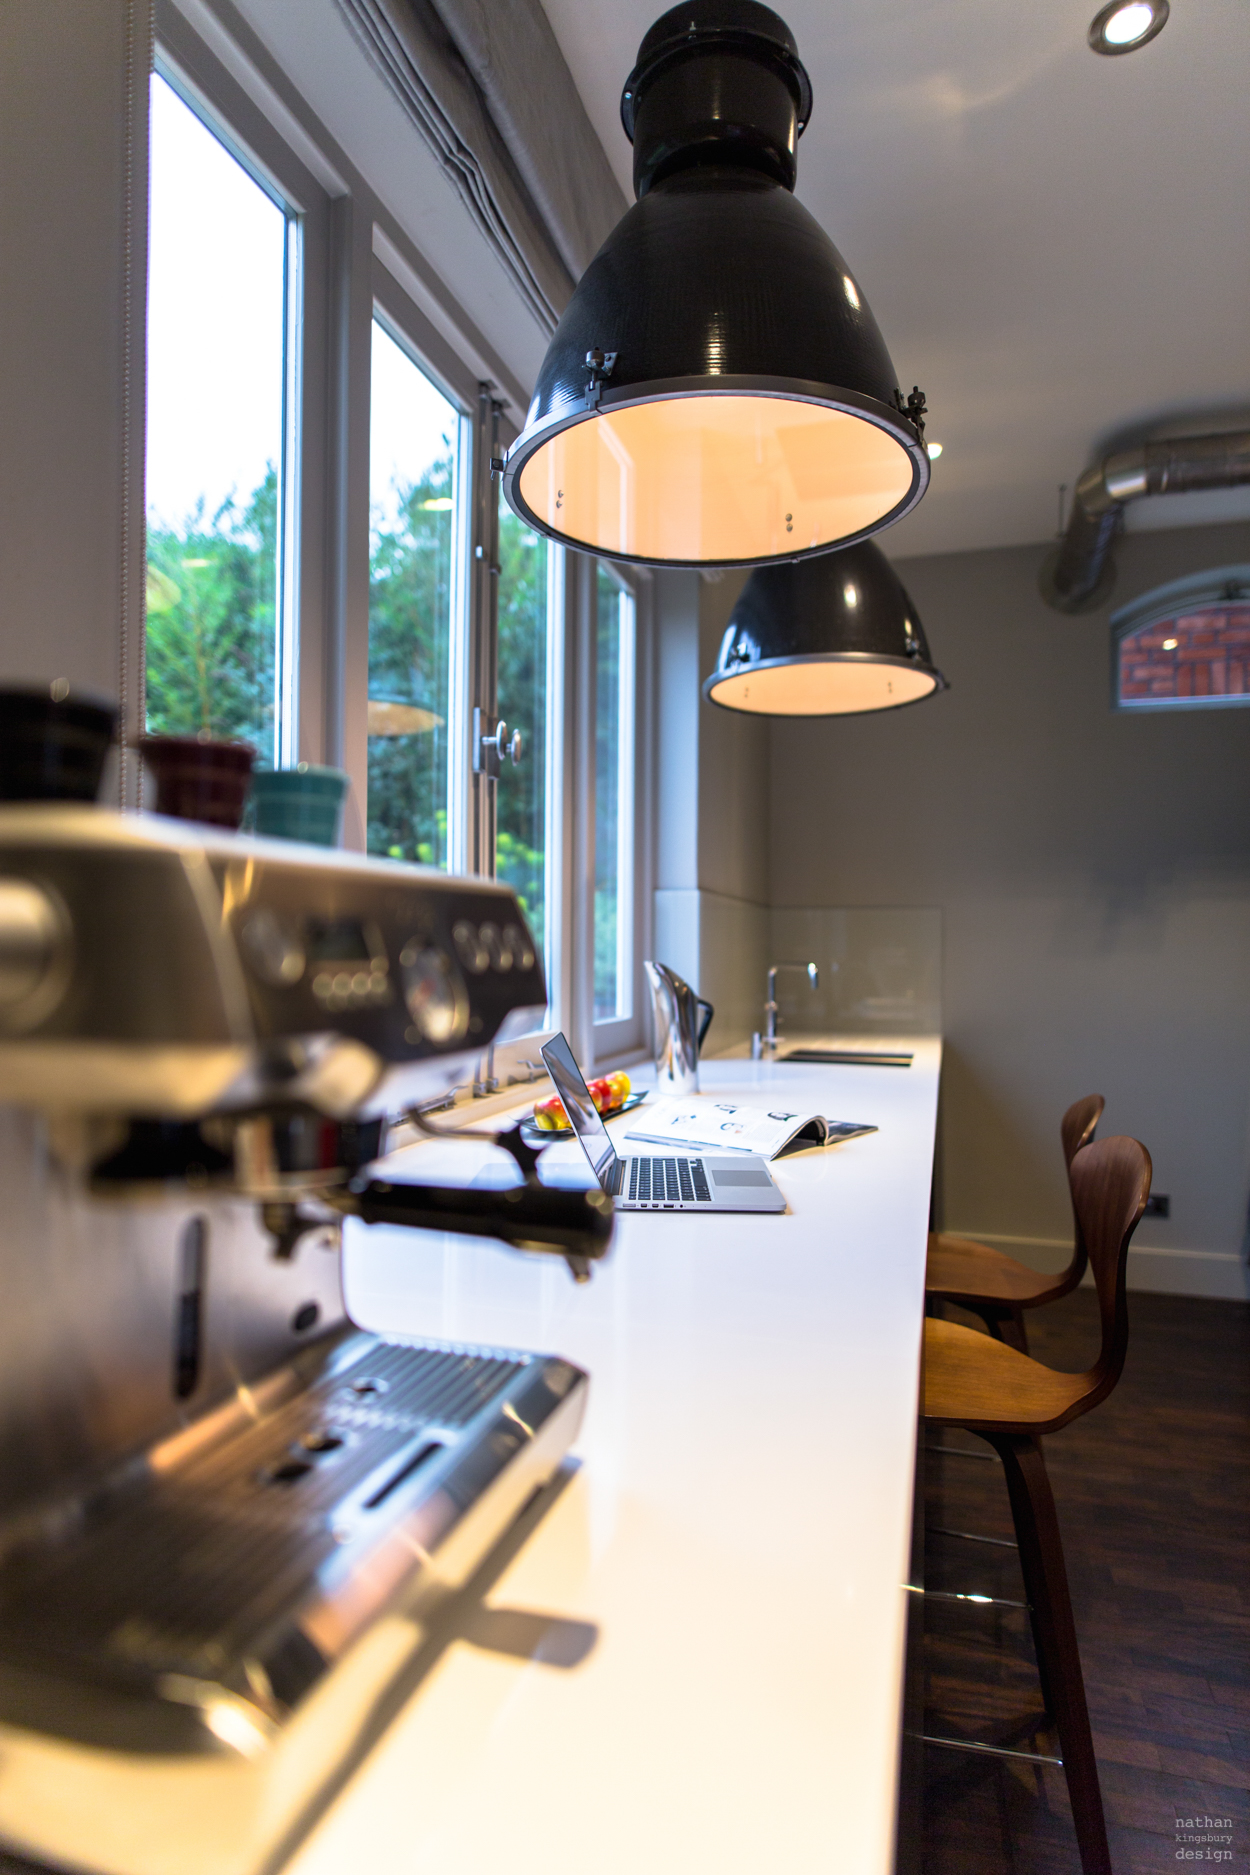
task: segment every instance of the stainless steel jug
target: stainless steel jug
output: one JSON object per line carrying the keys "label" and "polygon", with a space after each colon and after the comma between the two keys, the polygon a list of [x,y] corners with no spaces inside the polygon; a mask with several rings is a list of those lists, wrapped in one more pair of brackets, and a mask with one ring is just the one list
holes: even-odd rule
{"label": "stainless steel jug", "polygon": [[698,1092],[698,1061],[700,1049],[714,1013],[712,1005],[699,997],[687,983],[668,967],[648,960],[644,963],[653,1003],[657,1090],[664,1095]]}

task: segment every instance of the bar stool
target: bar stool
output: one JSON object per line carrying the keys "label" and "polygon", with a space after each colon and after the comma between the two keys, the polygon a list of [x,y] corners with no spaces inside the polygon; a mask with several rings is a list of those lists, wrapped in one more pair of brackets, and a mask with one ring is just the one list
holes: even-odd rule
{"label": "bar stool", "polygon": [[[1056,1300],[1077,1286],[1085,1271],[1087,1260],[1078,1219],[1072,1260],[1059,1275],[1036,1271],[983,1243],[946,1233],[929,1234],[925,1292],[930,1299],[952,1302],[979,1315],[992,1335],[1027,1354],[1028,1348],[1023,1311]],[[1069,1107],[1061,1121],[1061,1140],[1069,1178],[1074,1155],[1092,1140],[1105,1105],[1102,1095],[1087,1096]]]}
{"label": "bar stool", "polygon": [[[1101,1351],[1093,1368],[1083,1375],[1057,1372],[983,1333],[940,1319],[926,1319],[924,1343],[924,1417],[926,1425],[962,1428],[985,1439],[998,1453],[1005,1470],[1046,1712],[1057,1727],[1084,1875],[1112,1875],[1104,1818],[1060,1535],[1053,1498],[1039,1440],[1094,1407],[1110,1393],[1122,1372],[1127,1343],[1126,1260],[1129,1242],[1144,1209],[1151,1182],[1151,1160],[1144,1147],[1130,1138],[1114,1137],[1078,1150],[1069,1169],[1079,1239],[1086,1247],[1098,1295],[1102,1332]],[[929,1735],[927,1743],[995,1752],[1002,1748]],[[1004,1752],[1008,1756],[1036,1757],[1040,1754]]]}

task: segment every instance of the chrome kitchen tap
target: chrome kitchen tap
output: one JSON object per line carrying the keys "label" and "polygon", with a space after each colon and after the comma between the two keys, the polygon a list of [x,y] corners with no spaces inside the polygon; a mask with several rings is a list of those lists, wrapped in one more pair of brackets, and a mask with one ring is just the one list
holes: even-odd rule
{"label": "chrome kitchen tap", "polygon": [[778,1044],[778,1039],[776,1030],[778,1009],[776,998],[776,979],[779,971],[787,969],[805,970],[813,990],[819,986],[819,972],[815,962],[784,961],[770,965],[767,975],[767,999],[765,1005],[765,1030],[763,1036],[756,1032],[752,1039],[752,1058],[758,1059],[774,1055]]}

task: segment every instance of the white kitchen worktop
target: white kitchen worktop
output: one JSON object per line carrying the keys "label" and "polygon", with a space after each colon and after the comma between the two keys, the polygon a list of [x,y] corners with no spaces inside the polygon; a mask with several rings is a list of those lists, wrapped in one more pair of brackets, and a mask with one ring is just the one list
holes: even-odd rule
{"label": "white kitchen worktop", "polygon": [[[846,1045],[915,1048],[912,1068],[790,1066],[726,1059],[703,1063],[702,1090],[757,1098],[767,1090],[836,1119],[876,1122],[880,1132],[775,1162],[787,1216],[620,1213],[614,1247],[587,1287],[574,1285],[561,1262],[405,1231],[356,1226],[348,1257],[349,1306],[375,1330],[563,1353],[591,1372],[590,1404],[571,1481],[288,1865],[290,1875],[733,1875],[883,1875],[892,1867],[925,1252],[940,1054],[937,1041],[888,1039]],[[412,1149],[425,1177],[484,1148],[439,1144]]]}

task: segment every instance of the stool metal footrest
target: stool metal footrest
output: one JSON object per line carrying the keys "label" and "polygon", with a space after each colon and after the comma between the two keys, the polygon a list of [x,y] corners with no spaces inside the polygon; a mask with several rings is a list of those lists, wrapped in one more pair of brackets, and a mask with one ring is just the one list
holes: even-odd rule
{"label": "stool metal footrest", "polygon": [[924,1450],[928,1453],[960,1457],[988,1462],[996,1462],[996,1454],[992,1452],[986,1452],[948,1446],[943,1444],[926,1444]]}
{"label": "stool metal footrest", "polygon": [[924,1734],[910,1734],[922,1743],[955,1750],[990,1755],[1036,1763],[1063,1767],[1063,1758],[1047,1754],[1028,1752],[976,1741]]}
{"label": "stool metal footrest", "polygon": [[1030,1611],[1031,1605],[1027,1602],[985,1595],[980,1593],[930,1590],[925,1589],[920,1591],[930,1600],[937,1600],[970,1603],[980,1606],[1006,1607],[1019,1610]]}
{"label": "stool metal footrest", "polygon": [[[926,1526],[926,1534],[946,1536],[1005,1548],[1018,1549],[1018,1545],[1015,1540],[974,1533],[941,1526]],[[968,1456],[979,1456],[979,1454],[968,1454]]]}

